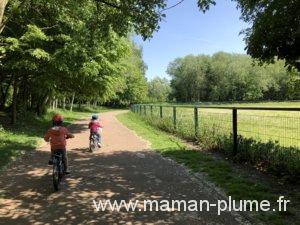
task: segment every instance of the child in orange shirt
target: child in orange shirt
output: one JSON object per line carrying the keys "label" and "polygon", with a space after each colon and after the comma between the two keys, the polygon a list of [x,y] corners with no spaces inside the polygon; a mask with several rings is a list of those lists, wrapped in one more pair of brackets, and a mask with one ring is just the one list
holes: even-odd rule
{"label": "child in orange shirt", "polygon": [[49,160],[49,164],[52,164],[52,157],[55,153],[59,152],[62,153],[64,166],[65,170],[66,175],[67,174],[71,173],[68,171],[68,162],[66,150],[66,139],[70,138],[74,138],[74,135],[70,133],[66,127],[62,126],[63,122],[63,118],[61,115],[57,114],[55,115],[54,115],[52,120],[53,122],[53,127],[48,130],[44,137],[44,141],[49,142],[50,140],[51,150],[51,159]]}

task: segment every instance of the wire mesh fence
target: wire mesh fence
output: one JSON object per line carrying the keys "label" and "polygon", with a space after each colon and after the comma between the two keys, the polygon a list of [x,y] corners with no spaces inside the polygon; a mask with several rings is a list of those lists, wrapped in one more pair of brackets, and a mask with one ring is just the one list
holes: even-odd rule
{"label": "wire mesh fence", "polygon": [[259,108],[249,107],[200,107],[178,106],[140,105],[133,105],[132,111],[139,114],[150,123],[164,130],[171,132],[187,139],[194,140],[206,148],[217,148],[223,150],[227,153],[233,155],[238,155],[240,158],[252,161],[266,161],[270,164],[276,161],[276,166],[284,161],[289,164],[293,163],[293,169],[300,172],[300,108],[267,108],[263,107]]}
{"label": "wire mesh fence", "polygon": [[179,133],[186,133],[182,136],[186,136],[190,138],[197,138],[197,131],[199,137],[202,133],[209,130],[214,133],[227,136],[233,135],[233,119],[232,110],[237,109],[237,135],[243,136],[243,137],[256,139],[263,142],[267,142],[272,141],[286,147],[296,147],[300,148],[300,109],[294,108],[272,108],[271,110],[267,109],[252,108],[248,110],[246,107],[240,108],[218,107],[214,108],[196,107],[198,112],[197,115],[198,130],[195,130],[195,108],[190,107],[170,106],[142,105],[133,105],[132,111],[146,117],[157,119],[157,123],[162,124],[162,123],[170,125],[169,130],[175,130]]}

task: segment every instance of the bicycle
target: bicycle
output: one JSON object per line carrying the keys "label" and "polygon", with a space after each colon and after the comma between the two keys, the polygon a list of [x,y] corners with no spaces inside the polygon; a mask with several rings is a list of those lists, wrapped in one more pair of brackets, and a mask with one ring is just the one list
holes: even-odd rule
{"label": "bicycle", "polygon": [[53,180],[54,190],[56,191],[60,190],[59,189],[60,184],[65,172],[64,166],[62,158],[63,158],[63,154],[62,152],[58,152],[54,154],[52,158],[53,164]]}
{"label": "bicycle", "polygon": [[89,146],[90,151],[92,152],[98,150],[100,144],[99,137],[95,134],[91,134]]}

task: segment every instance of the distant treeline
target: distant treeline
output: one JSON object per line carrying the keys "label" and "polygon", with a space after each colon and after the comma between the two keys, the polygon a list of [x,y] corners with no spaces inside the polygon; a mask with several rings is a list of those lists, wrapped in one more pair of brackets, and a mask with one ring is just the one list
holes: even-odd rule
{"label": "distant treeline", "polygon": [[195,56],[189,55],[183,58],[178,58],[169,64],[167,72],[171,77],[171,86],[172,90],[168,98],[181,102],[214,101],[242,101],[265,100],[293,100],[300,99],[300,74],[295,70],[287,70],[284,66],[284,61],[278,61],[273,64],[267,65],[260,65],[248,56],[241,54],[232,54],[220,52],[212,56],[202,55]]}

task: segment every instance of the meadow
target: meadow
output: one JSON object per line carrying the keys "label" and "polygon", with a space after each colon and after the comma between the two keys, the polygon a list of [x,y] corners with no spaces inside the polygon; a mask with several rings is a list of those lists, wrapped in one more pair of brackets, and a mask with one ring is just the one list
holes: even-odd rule
{"label": "meadow", "polygon": [[[238,155],[234,156],[236,159],[250,161],[256,164],[266,164],[278,173],[286,172],[294,174],[300,172],[297,165],[300,161],[300,102],[267,102],[263,103],[238,103],[234,104],[222,103],[210,103],[175,105],[173,104],[162,104],[162,116],[161,118],[160,105],[145,105],[135,111],[138,113],[151,124],[189,140],[197,141],[204,149],[219,149],[231,156],[233,148],[232,142],[233,124],[232,109],[224,108],[205,108],[208,107],[266,107],[295,108],[299,108],[299,111],[249,110],[237,110]],[[197,116],[198,126],[195,127],[195,120],[194,107],[199,107]],[[176,112],[174,112],[174,106],[176,106]]]}

